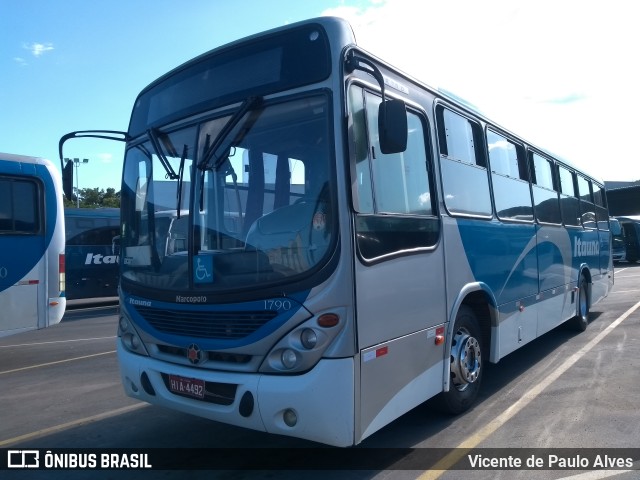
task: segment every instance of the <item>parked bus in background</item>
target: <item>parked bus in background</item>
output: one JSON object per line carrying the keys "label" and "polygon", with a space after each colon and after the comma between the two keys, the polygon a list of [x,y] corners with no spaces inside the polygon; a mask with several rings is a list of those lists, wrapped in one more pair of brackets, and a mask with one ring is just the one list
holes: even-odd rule
{"label": "parked bus in background", "polygon": [[65,264],[64,245],[65,239],[61,177],[53,163],[44,159],[28,156],[0,153],[0,336],[6,336],[30,330],[43,328],[59,323],[65,311]]}
{"label": "parked bus in background", "polygon": [[640,216],[628,216],[624,217],[617,217],[621,227],[622,227],[626,253],[626,259],[628,262],[635,263],[640,259]]}
{"label": "parked bus in background", "polygon": [[[358,47],[349,23],[335,18],[320,18],[283,27],[220,47],[173,70],[144,89],[136,100],[128,130],[112,137],[126,142],[121,195],[121,270],[118,354],[124,391],[133,398],[234,425],[341,446],[355,445],[415,406],[436,395],[445,410],[459,414],[476,400],[487,362],[495,362],[567,320],[584,331],[591,306],[608,294],[613,282],[609,217],[602,183],[498,125],[454,99],[415,80]],[[183,225],[172,250],[167,210]],[[85,131],[66,134],[60,144],[73,137],[109,136],[108,132]]]}
{"label": "parked bus in background", "polygon": [[116,208],[65,208],[66,239],[66,270],[67,300],[104,297],[116,297],[119,273],[119,251],[120,210]]}
{"label": "parked bus in background", "polygon": [[611,235],[612,233],[612,258],[614,262],[620,262],[626,260],[626,248],[624,235],[622,227],[618,219],[613,217],[612,216],[609,220]]}

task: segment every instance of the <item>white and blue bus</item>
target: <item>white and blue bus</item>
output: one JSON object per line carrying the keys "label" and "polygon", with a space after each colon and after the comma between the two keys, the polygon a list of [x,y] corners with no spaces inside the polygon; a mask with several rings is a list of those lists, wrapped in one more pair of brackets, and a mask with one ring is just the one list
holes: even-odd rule
{"label": "white and blue bus", "polygon": [[0,337],[31,330],[43,328],[59,323],[65,313],[65,236],[61,176],[53,163],[44,159],[20,155],[0,153]]}
{"label": "white and blue bus", "polygon": [[119,250],[120,210],[116,208],[65,208],[66,245],[65,249],[66,259],[66,297],[69,301],[79,299],[116,297],[119,278]]}
{"label": "white and blue bus", "polygon": [[[343,19],[321,18],[287,26],[225,45],[190,61],[150,84],[136,99],[128,130],[116,137],[126,142],[121,195],[121,306],[117,348],[124,390],[133,398],[229,424],[341,446],[355,445],[409,410],[435,395],[444,409],[458,414],[471,406],[478,394],[486,363],[496,361],[568,320],[581,330],[587,328],[589,308],[608,294],[613,282],[608,212],[602,183],[456,101],[406,75],[358,47],[351,28]],[[102,136],[108,133],[84,131],[62,137]]]}

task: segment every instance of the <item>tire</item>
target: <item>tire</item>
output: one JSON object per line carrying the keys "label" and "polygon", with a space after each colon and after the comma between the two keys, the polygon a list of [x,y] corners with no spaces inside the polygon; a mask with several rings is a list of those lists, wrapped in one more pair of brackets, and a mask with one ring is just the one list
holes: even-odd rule
{"label": "tire", "polygon": [[590,301],[588,290],[588,284],[584,275],[581,275],[580,278],[578,288],[577,312],[575,317],[571,319],[571,325],[575,331],[576,330],[580,332],[585,331],[589,323]]}
{"label": "tire", "polygon": [[441,409],[448,413],[459,414],[469,409],[475,401],[479,392],[482,378],[484,361],[482,347],[482,339],[479,324],[472,309],[463,304],[457,314],[451,341],[450,378],[449,391],[440,393],[438,397],[438,402]]}

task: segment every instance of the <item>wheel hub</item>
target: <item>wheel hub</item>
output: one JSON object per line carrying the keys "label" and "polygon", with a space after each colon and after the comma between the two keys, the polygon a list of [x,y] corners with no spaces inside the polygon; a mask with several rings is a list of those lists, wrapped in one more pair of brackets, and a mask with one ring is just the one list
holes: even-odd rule
{"label": "wheel hub", "polygon": [[481,368],[481,349],[478,340],[467,332],[461,330],[456,333],[452,346],[451,355],[451,373],[452,381],[458,390],[464,390],[468,385],[477,381],[479,377]]}

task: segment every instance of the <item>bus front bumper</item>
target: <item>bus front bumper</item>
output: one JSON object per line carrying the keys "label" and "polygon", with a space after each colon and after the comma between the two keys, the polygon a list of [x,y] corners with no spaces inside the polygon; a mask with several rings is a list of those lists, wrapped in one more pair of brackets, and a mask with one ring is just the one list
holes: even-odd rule
{"label": "bus front bumper", "polygon": [[[354,362],[353,358],[339,359],[323,359],[310,371],[300,375],[273,375],[216,371],[173,364],[130,353],[117,341],[117,351],[122,382],[127,395],[138,400],[180,411],[216,421],[260,431],[296,437],[335,446],[349,446],[354,444]],[[169,375],[186,379],[197,379],[198,383],[204,381],[206,385],[236,386],[234,395],[224,405],[172,393],[167,385]]]}

